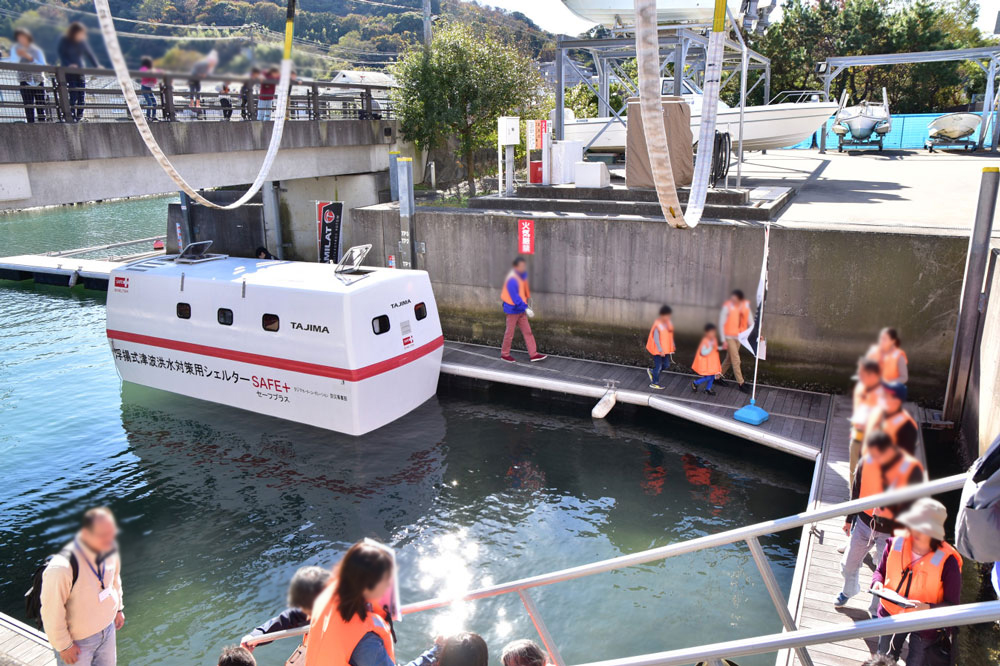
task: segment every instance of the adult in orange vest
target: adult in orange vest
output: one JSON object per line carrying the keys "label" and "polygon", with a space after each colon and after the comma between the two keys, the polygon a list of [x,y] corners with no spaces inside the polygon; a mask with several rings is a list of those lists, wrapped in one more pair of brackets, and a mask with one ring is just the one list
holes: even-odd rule
{"label": "adult in orange vest", "polygon": [[859,360],[858,379],[853,395],[853,410],[851,418],[851,430],[849,450],[850,473],[849,478],[853,480],[861,451],[864,438],[872,413],[881,405],[882,393],[879,364],[874,360],[863,358]]}
{"label": "adult in orange vest", "polygon": [[710,323],[705,325],[705,334],[698,347],[695,358],[692,364],[692,369],[700,378],[692,382],[692,391],[697,393],[699,386],[705,385],[705,393],[712,396],[716,395],[712,389],[713,383],[720,371],[719,348],[716,326]]}
{"label": "adult in orange vest", "polygon": [[720,343],[727,353],[717,377],[721,381],[725,373],[732,367],[734,377],[741,391],[749,393],[750,389],[745,383],[741,368],[739,335],[752,328],[754,323],[749,304],[741,290],[735,289],[723,304],[720,313],[719,328],[721,332]]}
{"label": "adult in orange vest", "polygon": [[502,307],[506,317],[506,326],[501,349],[501,360],[512,363],[517,362],[511,354],[511,350],[515,329],[520,329],[529,355],[529,361],[534,362],[545,360],[546,356],[538,353],[536,343],[528,319],[535,315],[529,304],[531,295],[526,263],[523,257],[518,257],[513,261],[511,270],[505,279],[501,291]]}
{"label": "adult in orange vest", "polygon": [[[906,529],[894,538],[873,575],[872,590],[889,589],[916,603],[913,608],[906,608],[882,599],[878,611],[878,617],[956,604],[960,603],[962,558],[954,548],[945,542],[946,508],[939,502],[930,498],[921,498],[914,502],[911,508],[899,517],[899,521]],[[948,657],[951,651],[950,630],[933,630],[910,633],[907,666],[933,666],[940,663],[951,663]],[[878,652],[898,660],[907,634],[879,637]]]}
{"label": "adult in orange vest", "polygon": [[[376,607],[390,589],[392,583],[393,563],[391,555],[377,546],[360,542],[353,545],[334,569],[329,583],[314,604],[311,620],[305,666],[390,666],[395,663],[393,634],[391,620],[386,609]],[[437,660],[439,646],[435,645],[408,666],[428,666]]]}
{"label": "adult in orange vest", "polygon": [[[855,500],[879,494],[883,492],[923,482],[924,472],[921,463],[894,445],[888,435],[880,431],[869,433],[864,455],[858,466],[852,485],[851,499]],[[881,557],[897,525],[893,518],[908,507],[898,505],[890,507],[878,507],[847,516],[843,529],[850,537],[840,563],[844,584],[841,592],[833,603],[838,608],[846,605],[849,599],[860,591],[859,573],[861,566],[872,547],[876,548],[876,559]],[[875,612],[877,604],[873,600],[870,611]]]}
{"label": "adult in orange vest", "polygon": [[903,450],[914,456],[919,436],[919,427],[912,415],[902,407],[908,396],[907,386],[900,383],[882,383],[882,400],[878,408],[873,410],[868,429],[879,429],[887,433],[896,445]]}
{"label": "adult in orange vest", "polygon": [[880,366],[883,382],[898,382],[904,384],[908,383],[908,359],[906,353],[901,347],[901,339],[897,330],[891,327],[886,327],[880,331],[877,343],[870,348],[867,357],[877,361]]}
{"label": "adult in orange vest", "polygon": [[646,369],[650,381],[649,388],[658,389],[664,388],[659,383],[662,370],[667,369],[672,361],[672,355],[676,350],[674,342],[674,328],[671,320],[672,310],[669,305],[664,305],[660,308],[658,318],[654,321],[647,337],[646,350],[653,358],[653,369]]}

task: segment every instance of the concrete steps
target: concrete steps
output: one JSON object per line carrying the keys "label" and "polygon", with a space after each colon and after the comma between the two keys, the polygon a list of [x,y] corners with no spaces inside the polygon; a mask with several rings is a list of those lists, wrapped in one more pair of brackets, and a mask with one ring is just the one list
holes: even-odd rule
{"label": "concrete steps", "polygon": [[[623,187],[595,188],[578,188],[571,186],[526,186],[518,189],[516,197],[491,195],[469,199],[469,207],[484,210],[501,210],[614,216],[637,216],[663,219],[662,213],[654,190],[627,189]],[[708,219],[755,221],[763,222],[774,219],[795,192],[787,188],[761,188],[754,190],[709,190],[704,215]],[[689,192],[687,188],[678,192],[681,203],[687,203]]]}

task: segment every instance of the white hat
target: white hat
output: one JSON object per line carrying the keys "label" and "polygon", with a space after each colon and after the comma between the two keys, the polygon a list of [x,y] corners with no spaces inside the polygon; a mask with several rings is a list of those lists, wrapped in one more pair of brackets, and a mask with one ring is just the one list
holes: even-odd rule
{"label": "white hat", "polygon": [[897,518],[898,522],[912,530],[927,534],[936,539],[945,540],[945,524],[947,517],[947,510],[943,504],[931,498],[920,498],[914,502],[910,508]]}

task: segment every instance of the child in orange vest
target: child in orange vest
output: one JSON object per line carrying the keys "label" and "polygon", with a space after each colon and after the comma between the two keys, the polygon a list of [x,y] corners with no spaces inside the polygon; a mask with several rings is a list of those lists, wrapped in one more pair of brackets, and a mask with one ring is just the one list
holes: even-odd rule
{"label": "child in orange vest", "polygon": [[705,326],[705,334],[699,345],[692,367],[693,371],[701,377],[692,382],[692,391],[696,393],[700,385],[705,384],[705,393],[713,396],[717,394],[712,390],[715,376],[721,372],[721,364],[718,349],[717,327],[710,323]]}
{"label": "child in orange vest", "polygon": [[669,305],[664,305],[660,308],[658,317],[654,322],[647,337],[646,349],[653,357],[653,368],[646,371],[650,381],[649,387],[655,389],[663,389],[659,382],[662,370],[669,368],[672,361],[672,355],[675,351],[673,332],[674,331],[671,319],[672,310]]}

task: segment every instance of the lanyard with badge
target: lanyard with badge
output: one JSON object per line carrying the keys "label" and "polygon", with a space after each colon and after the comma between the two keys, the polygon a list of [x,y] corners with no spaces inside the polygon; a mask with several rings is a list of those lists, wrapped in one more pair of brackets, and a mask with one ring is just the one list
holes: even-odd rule
{"label": "lanyard with badge", "polygon": [[99,602],[103,602],[114,594],[113,588],[106,587],[104,580],[106,569],[106,558],[115,552],[113,551],[109,552],[101,561],[97,568],[94,565],[86,555],[86,551],[81,546],[75,539],[76,548],[83,554],[83,559],[86,563],[99,582],[101,587],[98,597]]}

